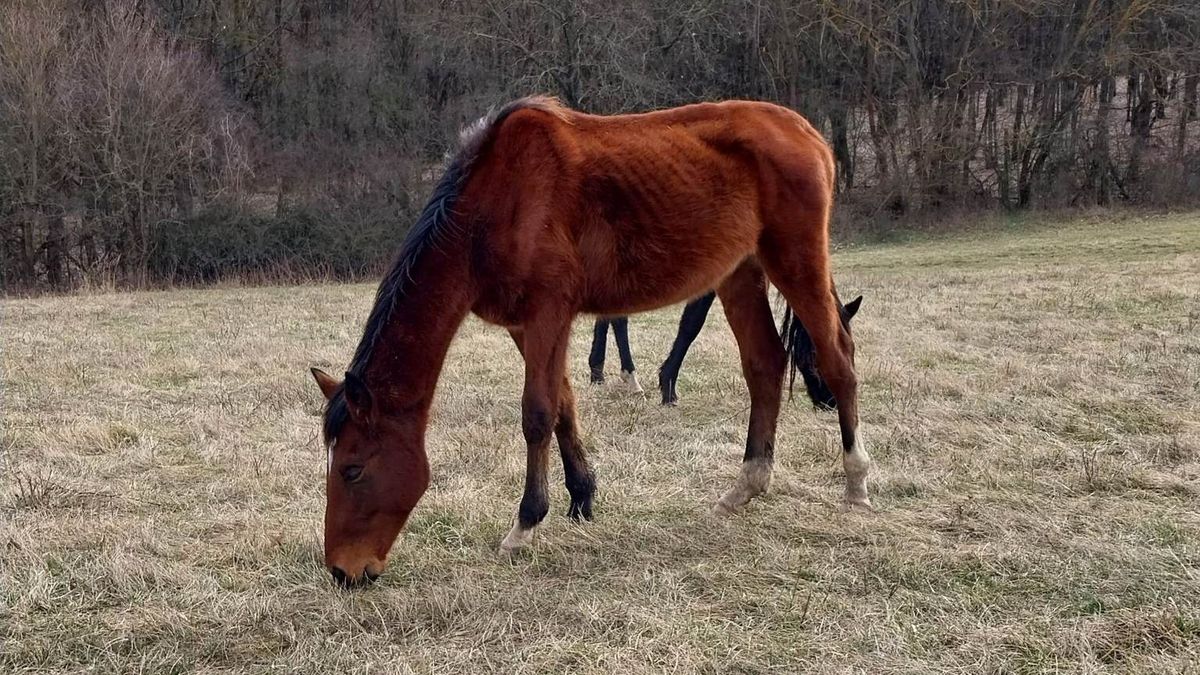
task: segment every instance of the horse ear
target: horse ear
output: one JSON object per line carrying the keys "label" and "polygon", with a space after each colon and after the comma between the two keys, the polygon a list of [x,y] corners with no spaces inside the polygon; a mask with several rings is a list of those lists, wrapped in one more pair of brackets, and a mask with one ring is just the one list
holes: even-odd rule
{"label": "horse ear", "polygon": [[341,383],[327,373],[320,369],[314,367],[310,369],[313,376],[327,401],[332,398]]}
{"label": "horse ear", "polygon": [[847,322],[855,316],[859,310],[863,297],[861,295],[856,298],[845,305],[844,310]]}
{"label": "horse ear", "polygon": [[373,409],[373,398],[364,380],[360,377],[350,372],[346,372],[344,381],[345,387],[345,398],[351,415],[356,421],[369,422],[372,417]]}

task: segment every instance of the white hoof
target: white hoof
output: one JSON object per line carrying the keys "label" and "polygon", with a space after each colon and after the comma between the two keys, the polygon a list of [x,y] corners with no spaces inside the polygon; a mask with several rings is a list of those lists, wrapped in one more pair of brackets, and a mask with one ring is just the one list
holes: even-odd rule
{"label": "white hoof", "polygon": [[644,390],[637,377],[636,372],[631,372],[621,371],[621,378],[628,392],[637,395],[644,394]]}
{"label": "white hoof", "polygon": [[856,513],[873,513],[874,511],[871,501],[865,496],[858,497],[847,494],[843,500],[842,505],[842,511]]}
{"label": "white hoof", "polygon": [[533,541],[535,528],[525,529],[521,529],[519,521],[517,521],[501,543],[499,549],[502,554],[512,554],[521,550],[529,547]]}
{"label": "white hoof", "polygon": [[755,497],[767,491],[770,483],[772,471],[772,464],[769,460],[755,459],[743,463],[741,471],[733,487],[724,494],[713,509],[714,515],[724,515],[735,514],[746,504]]}

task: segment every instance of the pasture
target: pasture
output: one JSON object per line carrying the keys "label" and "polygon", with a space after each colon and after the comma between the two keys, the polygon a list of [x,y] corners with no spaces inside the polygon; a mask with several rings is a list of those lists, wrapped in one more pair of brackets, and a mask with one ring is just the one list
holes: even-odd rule
{"label": "pasture", "polygon": [[[850,248],[834,255],[842,297],[867,296],[854,327],[876,514],[844,513],[836,416],[812,411],[800,389],[781,416],[772,489],[735,518],[711,518],[707,511],[739,471],[749,407],[733,338],[716,308],[681,371],[678,408],[630,397],[616,384],[588,386],[586,360],[590,320],[576,321],[570,363],[584,431],[600,481],[595,522],[577,526],[567,519],[561,466],[552,461],[552,509],[531,552],[509,560],[496,553],[519,498],[525,465],[520,423],[521,362],[506,333],[470,318],[450,351],[427,438],[434,479],[378,583],[359,591],[337,590],[320,560],[325,459],[319,436],[321,398],[307,368],[345,369],[373,297],[374,284],[189,290],[4,300],[3,313],[3,479],[0,506],[0,671],[595,672],[1182,672],[1200,660],[1200,214],[1098,217],[1016,224],[989,232]],[[671,343],[680,307],[631,318],[630,334],[642,381],[648,388]]]}

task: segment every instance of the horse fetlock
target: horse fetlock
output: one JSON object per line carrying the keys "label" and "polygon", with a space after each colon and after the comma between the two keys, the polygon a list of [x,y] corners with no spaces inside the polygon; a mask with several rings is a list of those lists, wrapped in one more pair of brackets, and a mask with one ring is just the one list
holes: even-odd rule
{"label": "horse fetlock", "polygon": [[590,494],[584,497],[577,497],[572,494],[570,505],[566,516],[577,522],[581,521],[589,521],[593,520],[592,504],[592,497]]}
{"label": "horse fetlock", "polygon": [[753,459],[744,462],[738,480],[738,484],[751,498],[767,491],[771,479],[773,468],[771,461],[763,459]]}
{"label": "horse fetlock", "polygon": [[573,475],[568,473],[565,482],[565,486],[572,497],[577,497],[581,499],[585,497],[590,499],[596,489],[596,480],[594,472],[590,468],[584,471],[580,471]]}
{"label": "horse fetlock", "polygon": [[544,490],[540,490],[535,493],[527,494],[522,500],[518,510],[517,523],[520,527],[531,529],[536,526],[545,518],[549,511],[549,501]]}
{"label": "horse fetlock", "polygon": [[574,520],[592,520],[592,503],[596,488],[594,475],[590,470],[576,477],[568,477],[566,485],[570,498],[570,506],[566,515]]}
{"label": "horse fetlock", "polygon": [[843,465],[846,478],[846,489],[844,500],[847,507],[852,510],[872,508],[867,489],[867,479],[869,472],[871,460],[864,441],[861,426],[854,445],[849,451],[844,453],[843,460]]}

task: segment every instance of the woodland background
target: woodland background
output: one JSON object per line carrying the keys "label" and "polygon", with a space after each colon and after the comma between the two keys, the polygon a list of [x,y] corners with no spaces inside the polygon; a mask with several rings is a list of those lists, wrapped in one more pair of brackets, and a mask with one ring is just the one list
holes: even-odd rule
{"label": "woodland background", "polygon": [[362,276],[379,268],[416,215],[460,126],[505,100],[530,93],[552,93],[574,107],[605,114],[734,97],[776,101],[801,112],[827,133],[839,164],[839,232],[881,232],[935,220],[967,226],[975,212],[1102,206],[1181,207],[1200,203],[1200,3],[1188,0],[443,0],[0,0],[0,285],[6,293],[97,285],[200,283],[226,278],[277,279]]}

